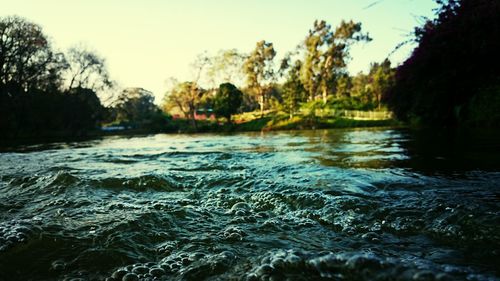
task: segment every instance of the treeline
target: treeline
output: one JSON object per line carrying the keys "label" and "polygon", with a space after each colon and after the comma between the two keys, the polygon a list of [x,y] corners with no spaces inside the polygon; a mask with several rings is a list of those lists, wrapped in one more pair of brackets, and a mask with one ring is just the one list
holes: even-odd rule
{"label": "treeline", "polygon": [[353,45],[370,41],[370,37],[362,31],[360,23],[343,21],[335,28],[323,21],[316,21],[308,33],[295,50],[285,55],[283,60],[275,62],[276,52],[272,42],[259,41],[251,52],[243,54],[235,50],[226,50],[212,56],[201,54],[192,66],[196,75],[192,81],[174,84],[165,97],[163,109],[168,112],[180,112],[195,124],[194,111],[211,109],[217,96],[217,85],[221,83],[240,85],[243,96],[239,107],[232,110],[239,113],[256,110],[263,112],[270,110],[289,114],[290,118],[297,114],[325,109],[380,110],[387,108],[394,112],[398,119],[414,125],[448,127],[462,126],[473,127],[498,126],[500,122],[500,10],[500,2],[495,0],[435,0],[440,5],[436,12],[436,19],[428,19],[424,25],[416,28],[413,39],[402,43],[414,42],[418,45],[408,59],[396,69],[392,68],[389,60],[372,63],[369,72],[350,76],[346,69],[350,56],[350,49]]}
{"label": "treeline", "polygon": [[[63,52],[54,49],[39,25],[17,16],[0,18],[0,130],[5,137],[72,136],[84,135],[99,130],[103,124],[109,128],[135,130],[147,132],[177,131],[185,128],[186,124],[172,120],[171,115],[188,118],[191,129],[197,130],[196,112],[202,111],[207,116],[213,113],[231,123],[231,114],[260,110],[262,117],[267,111],[284,112],[292,117],[304,108],[333,108],[369,110],[380,109],[382,92],[391,84],[394,72],[388,60],[373,64],[369,73],[350,76],[346,69],[350,56],[350,48],[355,44],[372,40],[368,35],[362,32],[360,23],[342,21],[335,29],[324,21],[315,21],[313,27],[295,50],[287,54],[282,61],[276,63],[276,52],[272,43],[260,40],[249,54],[244,54],[234,50],[223,50],[213,56],[202,53],[193,64],[194,76],[192,81],[180,82],[173,80],[172,86],[166,95],[161,109],[154,104],[154,95],[141,87],[121,89],[110,78],[104,59],[84,46],[77,46]],[[242,85],[239,89],[234,85]]]}
{"label": "treeline", "polygon": [[500,3],[495,0],[436,0],[439,4],[435,20],[429,20],[421,27],[416,28],[414,39],[418,46],[404,63],[395,69],[388,59],[372,63],[368,72],[351,75],[347,70],[352,46],[369,42],[373,39],[362,30],[361,24],[353,21],[342,21],[334,27],[324,21],[316,21],[297,47],[277,61],[277,53],[271,41],[258,41],[253,49],[246,54],[234,49],[222,50],[215,54],[201,53],[192,64],[193,76],[191,80],[182,82],[173,79],[160,108],[154,104],[154,94],[140,87],[121,89],[110,78],[103,58],[84,46],[76,46],[63,53],[54,49],[39,25],[16,16],[0,18],[0,134],[9,138],[52,135],[85,135],[104,126],[148,132],[163,132],[184,129],[198,130],[198,118],[216,115],[209,130],[217,128],[223,117],[230,124],[233,114],[253,112],[263,117],[272,112],[290,119],[305,117],[314,121],[315,113],[342,109],[353,110],[392,110],[399,120],[421,125],[442,126],[498,126],[500,122],[500,29]]}
{"label": "treeline", "polygon": [[[269,110],[288,114],[290,118],[306,110],[314,113],[316,109],[336,109],[379,110],[383,108],[382,95],[394,82],[394,71],[389,60],[378,63],[372,63],[368,74],[360,73],[354,76],[348,75],[347,66],[350,59],[350,50],[353,45],[371,41],[370,36],[362,31],[361,24],[351,21],[343,21],[335,28],[323,21],[316,21],[305,37],[292,52],[287,53],[281,61],[276,61],[276,51],[272,43],[264,40],[257,42],[254,49],[247,54],[241,53],[234,49],[222,50],[214,55],[200,54],[192,64],[193,80],[182,82],[172,79],[172,84],[164,99],[163,106],[164,111],[190,118],[192,126],[196,127],[195,112],[214,112],[230,121],[232,114],[259,110],[262,115]],[[233,101],[223,115],[214,107],[220,107],[222,92],[217,85],[228,85],[234,88],[240,85],[241,101]]]}
{"label": "treeline", "polygon": [[415,29],[415,36],[418,46],[411,55],[397,70],[395,84],[387,91],[386,100],[399,119],[415,124],[437,126],[498,126],[500,122],[500,56],[500,0],[441,0],[436,19],[427,21],[424,25]]}
{"label": "treeline", "polygon": [[[161,124],[165,124],[165,119],[161,111],[154,105],[151,93],[144,91],[135,91],[131,89],[119,90],[109,77],[104,59],[84,46],[72,47],[64,53],[54,49],[40,26],[17,16],[0,18],[0,134],[5,138],[52,136],[80,136],[96,130],[105,122],[121,122],[130,127],[137,127],[149,129],[160,130]],[[109,105],[105,108],[101,101],[109,101]]]}

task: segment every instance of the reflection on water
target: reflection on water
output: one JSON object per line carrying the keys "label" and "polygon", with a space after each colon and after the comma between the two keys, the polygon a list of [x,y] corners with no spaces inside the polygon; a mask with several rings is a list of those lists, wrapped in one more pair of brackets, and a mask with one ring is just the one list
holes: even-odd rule
{"label": "reflection on water", "polygon": [[491,135],[437,132],[416,132],[388,129],[364,129],[360,130],[328,130],[220,135],[161,135],[138,137],[112,137],[91,141],[8,148],[0,156],[0,280],[103,280],[203,280],[410,280],[493,280],[499,278],[500,220],[499,213],[500,175],[499,170],[500,138]]}

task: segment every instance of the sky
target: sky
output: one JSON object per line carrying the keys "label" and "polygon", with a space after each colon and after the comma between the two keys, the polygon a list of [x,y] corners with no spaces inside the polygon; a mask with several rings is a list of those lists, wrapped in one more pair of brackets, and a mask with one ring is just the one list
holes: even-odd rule
{"label": "sky", "polygon": [[[30,0],[0,0],[0,17],[11,15],[21,16],[40,25],[56,49],[63,51],[72,46],[82,44],[94,50],[105,59],[110,75],[122,87],[141,87],[154,92],[158,104],[166,92],[168,78],[174,77],[181,81],[194,79],[189,65],[203,50],[214,55],[218,50],[235,48],[244,53],[250,52],[261,39],[272,42],[277,53],[277,59],[293,49],[305,38],[315,19],[323,20],[335,27],[343,19],[361,22],[363,30],[369,33],[374,41],[356,46],[351,51],[352,59],[347,67],[351,74],[368,70],[370,63],[384,60],[399,43],[409,39],[414,28],[422,24],[422,17],[433,17],[436,6],[435,0],[207,0]],[[389,57],[396,66],[409,56],[414,45],[409,45]]]}

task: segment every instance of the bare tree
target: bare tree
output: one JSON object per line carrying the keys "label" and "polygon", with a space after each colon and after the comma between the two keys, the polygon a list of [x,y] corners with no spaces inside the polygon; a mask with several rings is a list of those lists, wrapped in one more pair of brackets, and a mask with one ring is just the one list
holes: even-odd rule
{"label": "bare tree", "polygon": [[81,45],[70,48],[67,55],[68,71],[67,75],[68,79],[68,90],[75,88],[84,88],[93,90],[97,92],[112,87],[113,83],[111,81],[105,64],[105,60],[94,52]]}

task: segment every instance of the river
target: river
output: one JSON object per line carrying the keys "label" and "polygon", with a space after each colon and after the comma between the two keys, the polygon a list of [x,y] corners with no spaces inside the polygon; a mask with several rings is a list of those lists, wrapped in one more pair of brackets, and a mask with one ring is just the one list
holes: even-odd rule
{"label": "river", "polygon": [[321,280],[500,280],[500,138],[469,133],[459,134],[439,131],[419,132],[388,128],[228,134],[166,135],[126,137],[109,137],[93,140],[7,147],[0,154],[0,280]]}

